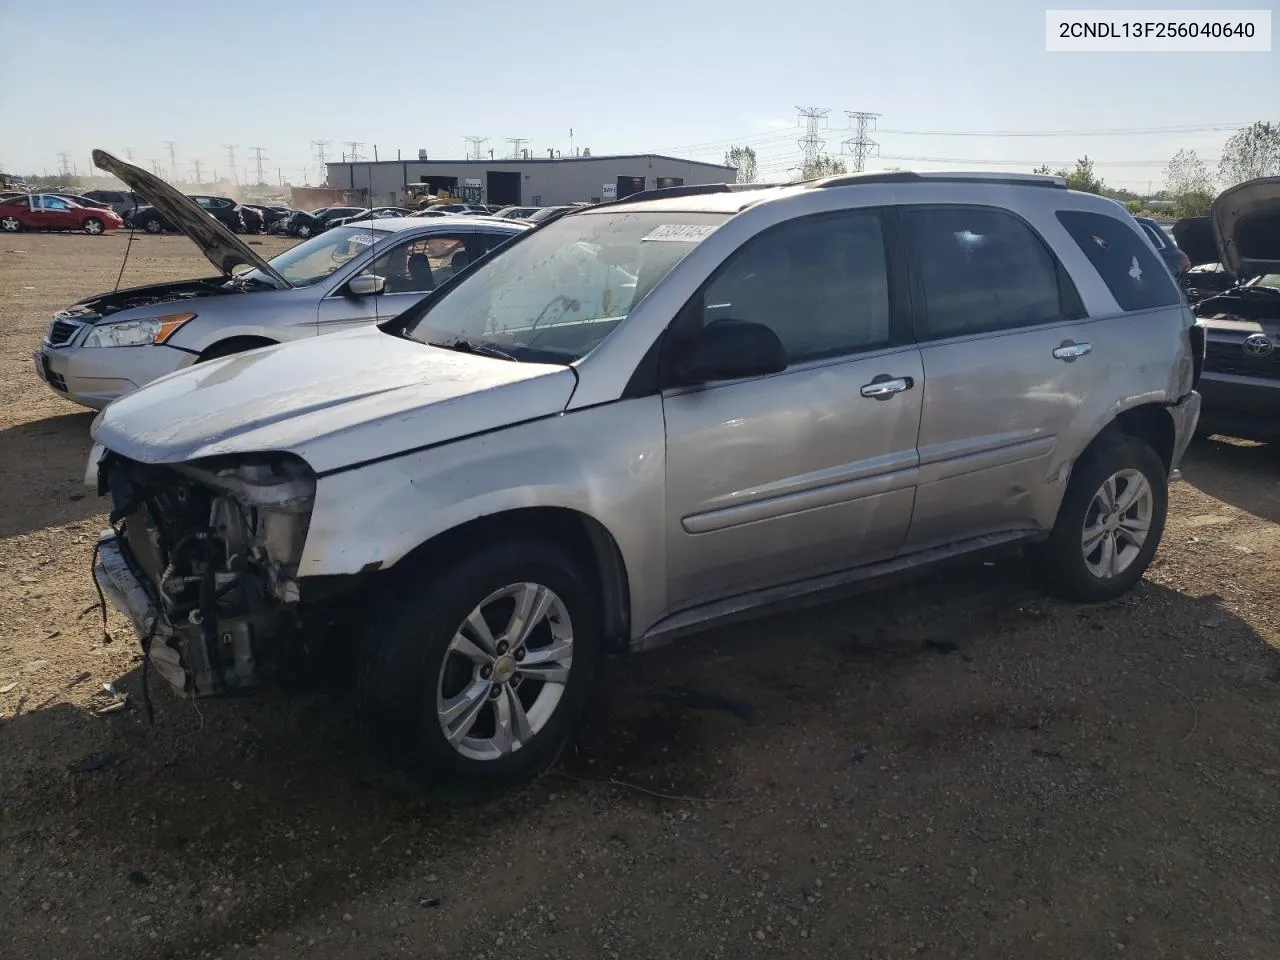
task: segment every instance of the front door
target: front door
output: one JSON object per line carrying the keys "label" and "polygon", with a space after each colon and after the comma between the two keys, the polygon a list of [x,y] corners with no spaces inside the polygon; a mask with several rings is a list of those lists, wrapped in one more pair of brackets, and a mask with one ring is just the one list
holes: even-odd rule
{"label": "front door", "polygon": [[1044,505],[1061,488],[1055,453],[1088,396],[1107,376],[1106,360],[1093,353],[1095,324],[1085,319],[1075,288],[1049,248],[1031,227],[1009,212],[986,206],[913,207],[902,214],[917,294],[916,334],[921,345],[924,370],[924,402],[919,440],[920,478],[907,549],[925,549],[982,535],[1037,529]]}
{"label": "front door", "polygon": [[47,195],[37,195],[32,198],[32,219],[40,229],[61,230],[78,229],[76,218],[72,214],[70,204],[61,198]]}
{"label": "front door", "polygon": [[790,367],[778,375],[665,390],[668,598],[671,610],[894,556],[909,526],[917,467],[916,445],[923,381],[919,351],[908,339],[893,280],[899,271],[887,260],[883,221],[878,211],[854,211],[788,222],[758,236],[734,253],[688,306],[673,329],[674,351],[689,334],[713,319],[728,318],[758,322],[773,328],[787,349]]}
{"label": "front door", "polygon": [[355,275],[383,277],[385,284],[382,294],[356,297],[349,293],[349,277],[340,282],[331,293],[320,301],[318,312],[318,332],[322,334],[388,319],[402,313],[473,260],[478,259],[510,237],[508,233],[476,231],[459,231],[455,233],[434,233],[399,243],[378,257]]}

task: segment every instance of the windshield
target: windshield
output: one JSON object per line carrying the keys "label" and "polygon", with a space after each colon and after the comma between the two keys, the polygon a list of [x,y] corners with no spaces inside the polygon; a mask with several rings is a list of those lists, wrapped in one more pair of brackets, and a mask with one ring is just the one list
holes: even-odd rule
{"label": "windshield", "polygon": [[[295,287],[308,286],[319,282],[346,264],[354,257],[369,249],[383,234],[366,228],[341,226],[325,232],[293,247],[270,260],[270,265]],[[240,280],[269,282],[258,269],[253,269],[239,276]]]}
{"label": "windshield", "polygon": [[534,222],[538,222],[566,209],[565,207],[547,207],[538,210],[529,215],[528,219]]}
{"label": "windshield", "polygon": [[729,217],[724,213],[617,212],[569,215],[534,232],[492,257],[438,299],[425,301],[425,312],[409,319],[404,334],[421,342],[454,345],[461,339],[472,346],[490,346],[518,360],[571,363],[588,354],[693,247]]}

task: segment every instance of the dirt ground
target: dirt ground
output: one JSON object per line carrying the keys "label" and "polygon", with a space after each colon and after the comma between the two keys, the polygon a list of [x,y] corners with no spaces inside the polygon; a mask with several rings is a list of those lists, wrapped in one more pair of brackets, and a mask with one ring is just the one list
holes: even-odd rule
{"label": "dirt ground", "polygon": [[[1052,602],[1027,581],[1017,558],[973,565],[859,599],[708,635],[637,659],[609,664],[584,734],[552,773],[521,794],[477,810],[433,809],[367,763],[354,737],[342,692],[210,702],[179,701],[154,677],[155,724],[142,711],[138,655],[121,617],[111,615],[112,644],[104,645],[90,575],[91,544],[104,522],[103,504],[82,484],[91,415],[51,395],[29,359],[55,307],[113,286],[127,239],[20,235],[0,238],[0,958],[312,957],[707,958],[717,957],[1267,958],[1280,954],[1280,451],[1222,439],[1196,443],[1183,466],[1164,543],[1146,580],[1123,601],[1089,608]],[[207,274],[205,263],[183,238],[137,238],[124,283]],[[130,694],[129,708],[101,715],[107,682]]]}

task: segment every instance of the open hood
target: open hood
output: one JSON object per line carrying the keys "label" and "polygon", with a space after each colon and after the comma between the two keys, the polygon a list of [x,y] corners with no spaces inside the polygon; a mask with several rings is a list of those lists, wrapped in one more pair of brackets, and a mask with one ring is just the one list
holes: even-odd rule
{"label": "open hood", "polygon": [[287,280],[218,221],[203,211],[198,204],[155,175],[99,149],[94,149],[91,155],[95,164],[124,182],[137,197],[154,207],[171,225],[196,243],[209,261],[226,276],[231,277],[235,268],[241,266],[256,268],[266,281],[281,289],[291,287]]}
{"label": "open hood", "polygon": [[1220,263],[1221,257],[1215,237],[1211,218],[1206,216],[1180,218],[1172,227],[1174,239],[1180,249],[1188,256],[1191,266]]}
{"label": "open hood", "polygon": [[1216,198],[1210,212],[1215,238],[1224,266],[1237,276],[1280,273],[1280,177],[1266,177],[1248,181],[1228,189]]}

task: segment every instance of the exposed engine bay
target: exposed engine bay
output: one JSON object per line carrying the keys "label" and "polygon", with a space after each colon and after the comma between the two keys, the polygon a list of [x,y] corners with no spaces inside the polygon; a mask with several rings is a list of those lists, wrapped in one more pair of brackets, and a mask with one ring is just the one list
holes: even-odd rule
{"label": "exposed engine bay", "polygon": [[90,323],[118,312],[159,303],[176,302],[222,294],[242,293],[245,288],[220,277],[151,285],[122,290],[88,299],[72,305],[59,312],[58,317],[85,323]]}
{"label": "exposed engine bay", "polygon": [[137,463],[107,451],[97,464],[99,492],[111,494],[113,533],[104,533],[94,571],[99,583],[122,610],[127,610],[156,670],[183,694],[203,696],[240,691],[273,680],[281,661],[291,656],[301,634],[297,573],[314,499],[315,477],[299,459],[279,454],[226,463],[210,460],[161,466]]}

